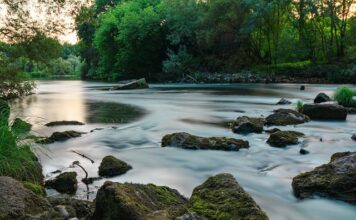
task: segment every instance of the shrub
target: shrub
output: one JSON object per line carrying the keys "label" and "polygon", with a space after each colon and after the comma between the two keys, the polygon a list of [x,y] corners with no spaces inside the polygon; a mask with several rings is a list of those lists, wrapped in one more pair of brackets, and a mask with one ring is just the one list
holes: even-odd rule
{"label": "shrub", "polygon": [[298,100],[297,103],[296,109],[298,112],[302,112],[303,107],[304,103],[300,100]]}
{"label": "shrub", "polygon": [[353,100],[354,92],[349,88],[345,86],[342,86],[338,88],[334,94],[334,100],[337,101],[338,104],[343,106],[348,107],[355,105],[355,103]]}

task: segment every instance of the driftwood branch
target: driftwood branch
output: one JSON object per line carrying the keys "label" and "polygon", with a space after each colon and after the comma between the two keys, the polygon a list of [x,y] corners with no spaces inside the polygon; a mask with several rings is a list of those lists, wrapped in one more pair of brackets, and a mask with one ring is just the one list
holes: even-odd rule
{"label": "driftwood branch", "polygon": [[92,162],[90,163],[94,163],[94,160],[85,155],[78,152],[74,150],[70,151],[81,156],[84,158],[88,159],[88,160]]}

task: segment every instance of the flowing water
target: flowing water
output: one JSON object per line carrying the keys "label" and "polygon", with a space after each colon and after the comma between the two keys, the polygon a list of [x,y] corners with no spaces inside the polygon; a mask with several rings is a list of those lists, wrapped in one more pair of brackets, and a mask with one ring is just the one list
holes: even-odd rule
{"label": "flowing water", "polygon": [[[34,124],[34,131],[37,135],[48,136],[54,131],[74,130],[88,132],[81,137],[36,148],[42,162],[44,173],[48,179],[54,176],[51,172],[59,169],[65,171],[77,171],[79,180],[84,177],[84,172],[77,168],[69,168],[72,162],[78,160],[87,170],[90,176],[95,177],[101,160],[105,155],[113,155],[129,163],[134,168],[127,173],[108,180],[120,182],[151,183],[168,186],[174,188],[187,197],[191,195],[193,188],[205,181],[209,176],[224,172],[231,173],[268,215],[273,220],[314,220],[356,219],[356,207],[339,201],[321,198],[298,200],[293,195],[291,185],[292,178],[298,174],[328,162],[333,152],[356,151],[356,143],[351,140],[352,133],[356,133],[356,115],[349,115],[346,122],[322,121],[315,121],[295,126],[282,127],[282,129],[296,130],[307,134],[300,144],[281,149],[271,147],[266,143],[268,133],[241,135],[232,133],[226,124],[239,116],[267,116],[275,109],[281,107],[274,104],[283,97],[294,102],[287,108],[294,108],[297,101],[311,102],[318,92],[324,92],[331,95],[338,85],[307,85],[305,91],[299,91],[299,85],[281,84],[191,85],[182,84],[162,85],[151,85],[151,89],[124,91],[104,91],[100,89],[111,84],[76,81],[39,81],[36,94],[17,101],[12,104],[13,110],[12,117],[21,117]],[[246,139],[250,142],[250,148],[235,152],[188,150],[167,147],[161,149],[160,141],[164,134],[183,131],[200,136],[222,136]],[[83,183],[79,183],[79,189],[75,197],[94,200],[96,191],[107,179],[102,179],[89,186],[89,196],[86,187]],[[48,128],[43,124],[58,120],[75,120],[85,122],[85,126],[64,126]],[[72,150],[82,153],[93,159],[94,163],[72,152]],[[311,153],[307,155],[300,155],[299,150],[303,146]],[[55,191],[48,191],[50,196],[55,195]]]}

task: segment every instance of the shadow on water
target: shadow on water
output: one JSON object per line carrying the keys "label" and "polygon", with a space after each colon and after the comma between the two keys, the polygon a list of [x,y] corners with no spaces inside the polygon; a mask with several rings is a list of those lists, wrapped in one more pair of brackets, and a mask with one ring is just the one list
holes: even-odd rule
{"label": "shadow on water", "polygon": [[85,119],[87,123],[128,123],[136,120],[144,116],[146,112],[142,109],[129,105],[119,103],[105,102],[88,102],[84,105],[86,105],[86,117]]}

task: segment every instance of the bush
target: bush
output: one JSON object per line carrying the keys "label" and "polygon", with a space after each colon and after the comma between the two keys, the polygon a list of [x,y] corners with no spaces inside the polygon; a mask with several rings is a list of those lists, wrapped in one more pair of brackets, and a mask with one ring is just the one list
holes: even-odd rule
{"label": "bush", "polygon": [[338,104],[346,107],[350,107],[355,105],[356,104],[355,101],[353,101],[354,92],[349,88],[345,86],[342,86],[337,89],[334,95],[334,100],[337,101]]}
{"label": "bush", "polygon": [[304,103],[300,100],[298,100],[297,103],[296,109],[298,112],[302,112],[303,107]]}

